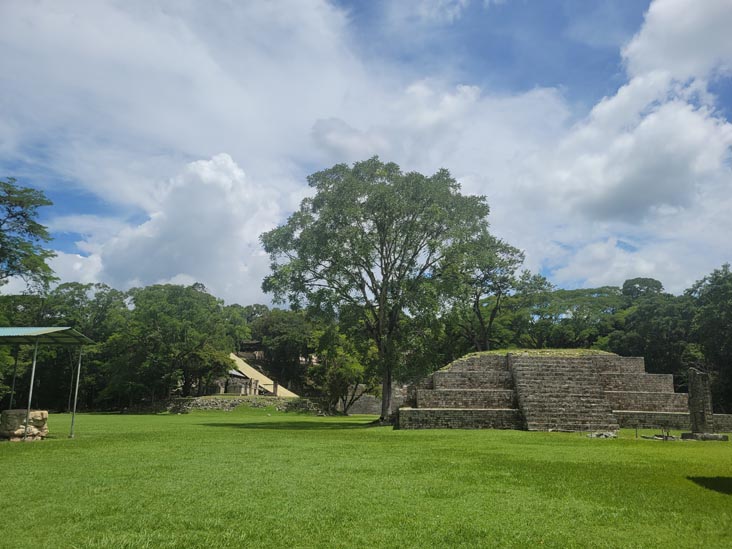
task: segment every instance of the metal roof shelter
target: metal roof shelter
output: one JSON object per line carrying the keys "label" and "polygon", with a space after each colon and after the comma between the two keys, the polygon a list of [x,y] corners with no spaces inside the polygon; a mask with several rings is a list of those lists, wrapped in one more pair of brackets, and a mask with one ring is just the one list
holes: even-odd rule
{"label": "metal roof shelter", "polygon": [[[30,385],[25,425],[24,440],[27,436],[28,426],[32,397],[36,366],[37,352],[39,344],[44,344],[70,346],[79,346],[79,357],[77,370],[71,426],[69,438],[74,438],[75,417],[77,404],[80,375],[82,360],[82,346],[95,343],[89,338],[69,327],[0,327],[0,345],[18,345],[25,344],[34,345]],[[11,394],[11,408],[15,382],[15,373],[14,371],[13,390]],[[17,354],[15,366],[17,369]]]}

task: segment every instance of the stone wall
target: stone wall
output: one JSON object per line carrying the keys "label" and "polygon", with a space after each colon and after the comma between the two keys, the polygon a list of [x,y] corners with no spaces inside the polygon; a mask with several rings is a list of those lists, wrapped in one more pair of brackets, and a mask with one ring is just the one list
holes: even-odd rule
{"label": "stone wall", "polygon": [[652,392],[674,392],[673,377],[671,374],[656,374],[614,373],[600,373],[599,375],[606,391],[629,391]]}
{"label": "stone wall", "polygon": [[[364,394],[348,409],[348,415],[358,415],[362,414],[371,415],[381,415],[381,397],[369,394]],[[409,387],[402,385],[394,384],[392,387],[392,410],[395,411],[400,407],[406,404],[408,399],[407,395]],[[339,403],[338,410],[342,412],[342,408]]]}
{"label": "stone wall", "polygon": [[[653,429],[665,427],[671,429],[687,431],[691,429],[690,414],[687,412],[652,412],[617,410],[613,412],[617,418],[621,428],[642,428]],[[715,431],[722,433],[732,433],[732,414],[714,414]]]}
{"label": "stone wall", "polygon": [[432,377],[435,390],[446,389],[488,389],[492,388],[513,389],[513,380],[509,371],[495,370],[486,370],[484,371],[439,371],[434,373]]}
{"label": "stone wall", "polygon": [[239,406],[244,405],[254,408],[262,408],[270,406],[274,406],[281,411],[287,411],[287,403],[293,399],[269,396],[220,397],[212,396],[205,397],[179,398],[170,401],[168,407],[169,413],[186,413],[192,410],[216,410],[231,411]]}
{"label": "stone wall", "polygon": [[515,391],[508,389],[480,389],[469,391],[463,391],[451,389],[444,390],[417,390],[417,407],[422,408],[516,408]]}
{"label": "stone wall", "polygon": [[435,409],[399,408],[397,426],[402,429],[424,429],[447,428],[472,429],[523,429],[523,422],[519,410],[515,409]]}
{"label": "stone wall", "polygon": [[688,430],[690,427],[690,418],[688,412],[663,412],[639,411],[615,410],[613,414],[617,417],[620,428],[632,428],[657,429],[665,428],[679,430]]}
{"label": "stone wall", "polygon": [[688,412],[688,397],[687,393],[626,391],[619,392],[615,391],[606,391],[605,396],[609,402],[613,410],[646,411],[669,412]]}
{"label": "stone wall", "polygon": [[714,424],[716,432],[725,433],[732,433],[732,414],[714,414]]}

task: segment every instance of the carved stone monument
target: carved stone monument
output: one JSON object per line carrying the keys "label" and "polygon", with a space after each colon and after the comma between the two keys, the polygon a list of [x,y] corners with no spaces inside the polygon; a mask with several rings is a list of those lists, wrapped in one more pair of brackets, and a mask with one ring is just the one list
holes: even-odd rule
{"label": "carved stone monument", "polygon": [[682,439],[701,440],[720,440],[724,441],[728,440],[727,435],[714,434],[714,420],[709,375],[694,368],[690,368],[688,374],[689,396],[689,405],[691,428],[692,433],[682,433]]}

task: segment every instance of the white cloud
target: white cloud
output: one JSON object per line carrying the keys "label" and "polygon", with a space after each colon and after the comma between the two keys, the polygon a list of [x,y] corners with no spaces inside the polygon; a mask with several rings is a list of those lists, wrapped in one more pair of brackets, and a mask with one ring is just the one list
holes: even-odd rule
{"label": "white cloud", "polygon": [[251,181],[227,154],[218,154],[210,160],[193,162],[177,177],[172,180],[156,211],[142,224],[124,228],[104,244],[97,253],[102,265],[98,277],[124,289],[134,285],[171,282],[176,283],[202,282],[216,295],[229,301],[258,302],[265,300],[259,285],[268,268],[268,259],[259,247],[258,235],[274,227],[283,214],[279,205],[284,201],[279,192]]}
{"label": "white cloud", "polygon": [[705,78],[716,72],[728,73],[732,68],[732,33],[729,28],[732,23],[732,3],[728,0],[657,0],[649,6],[643,27],[622,51],[631,77],[659,70],[665,71],[681,81],[690,78]]}
{"label": "white cloud", "polygon": [[73,281],[83,283],[93,283],[99,281],[102,268],[102,261],[99,255],[93,254],[86,256],[61,252],[57,252],[57,256],[48,262],[61,282]]}
{"label": "white cloud", "polygon": [[[632,223],[640,223],[648,216],[657,215],[663,207],[680,208],[691,208],[699,196],[700,189],[718,178],[729,177],[727,162],[732,141],[732,125],[714,115],[707,108],[697,108],[679,99],[663,103],[638,118],[634,125],[622,126],[610,132],[607,127],[593,127],[599,122],[592,118],[570,135],[561,146],[553,164],[552,178],[559,202],[598,220],[620,220]],[[543,179],[539,184],[545,186]]]}

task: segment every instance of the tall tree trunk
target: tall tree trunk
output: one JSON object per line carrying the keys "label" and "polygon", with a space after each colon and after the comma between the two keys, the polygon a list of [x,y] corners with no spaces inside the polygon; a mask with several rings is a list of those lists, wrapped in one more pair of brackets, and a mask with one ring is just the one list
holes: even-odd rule
{"label": "tall tree trunk", "polygon": [[493,328],[494,323],[496,318],[499,311],[502,296],[502,292],[498,291],[496,294],[496,302],[491,312],[488,323],[486,332],[485,343],[486,345],[485,350],[490,350],[490,345]]}
{"label": "tall tree trunk", "polygon": [[478,294],[474,297],[473,306],[473,311],[479,323],[478,334],[476,341],[477,352],[488,350],[487,345],[488,346],[485,322],[482,314],[480,302],[480,294]]}
{"label": "tall tree trunk", "polygon": [[389,363],[385,365],[383,376],[382,389],[382,404],[380,422],[385,423],[390,422],[391,418],[392,404],[392,365]]}

